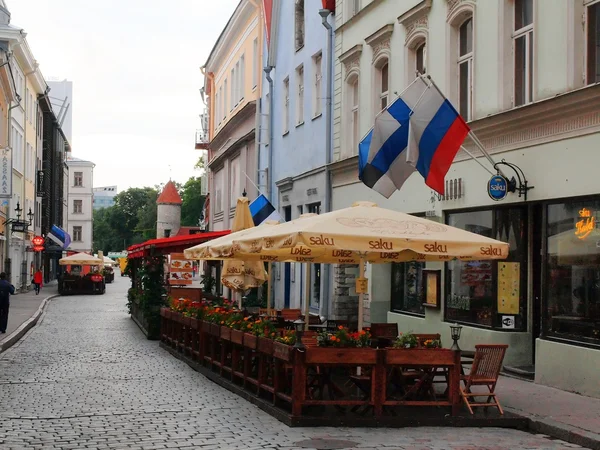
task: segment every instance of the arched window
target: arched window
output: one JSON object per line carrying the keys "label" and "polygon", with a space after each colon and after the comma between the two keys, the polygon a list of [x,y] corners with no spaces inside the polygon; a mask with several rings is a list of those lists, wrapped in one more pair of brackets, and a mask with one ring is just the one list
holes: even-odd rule
{"label": "arched window", "polygon": [[459,112],[463,118],[467,121],[471,120],[472,116],[472,86],[473,64],[473,20],[470,16],[462,24],[459,28],[458,53],[458,96]]}
{"label": "arched window", "polygon": [[415,52],[415,71],[421,74],[426,74],[426,43],[422,42],[416,47]]}
{"label": "arched window", "polygon": [[356,77],[350,81],[348,92],[349,117],[351,125],[352,135],[351,146],[352,150],[351,154],[355,154],[358,153],[358,146],[360,137],[359,132],[359,81],[358,77]]}
{"label": "arched window", "polygon": [[375,85],[376,92],[375,100],[376,98],[375,112],[376,114],[385,109],[389,103],[389,61],[387,57],[384,57],[377,61],[376,60],[375,69]]}

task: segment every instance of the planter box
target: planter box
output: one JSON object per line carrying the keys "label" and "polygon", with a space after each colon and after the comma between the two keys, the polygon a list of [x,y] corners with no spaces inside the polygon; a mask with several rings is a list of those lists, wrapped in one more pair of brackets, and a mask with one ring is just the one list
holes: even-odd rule
{"label": "planter box", "polygon": [[165,307],[162,307],[160,311],[160,312],[161,317],[168,318],[166,319],[170,318],[170,309]]}
{"label": "planter box", "polygon": [[184,316],[183,319],[183,325],[188,328],[191,328],[191,323],[193,319],[190,317]]}
{"label": "planter box", "polygon": [[326,347],[309,347],[306,351],[306,364],[333,365],[358,365],[363,364],[368,365],[372,365],[376,364],[376,350],[369,348],[348,348]]}
{"label": "planter box", "polygon": [[230,336],[231,342],[232,342],[239,345],[243,345],[243,340],[244,332],[240,330],[231,329]]}
{"label": "planter box", "polygon": [[278,359],[289,362],[293,360],[294,351],[293,347],[282,343],[274,341],[273,344],[273,356]]}
{"label": "planter box", "polygon": [[421,364],[433,364],[441,366],[449,366],[457,363],[455,362],[460,360],[459,352],[453,350],[447,349],[413,348],[409,349],[395,349],[389,348],[385,350],[385,356],[384,361],[386,365],[390,365],[417,366]]}
{"label": "planter box", "polygon": [[273,354],[274,342],[272,339],[263,337],[258,337],[257,347],[259,352],[270,356]]}
{"label": "planter box", "polygon": [[257,343],[258,337],[252,334],[248,333],[244,333],[243,344],[246,347],[255,350],[257,347]]}
{"label": "planter box", "polygon": [[217,337],[221,336],[220,335],[220,325],[212,323],[211,322],[209,329],[209,333],[214,336]]}
{"label": "planter box", "polygon": [[198,330],[200,327],[200,321],[195,318],[190,318],[190,325],[191,329],[196,330]]}
{"label": "planter box", "polygon": [[210,329],[211,323],[206,321],[202,321],[201,324],[201,331],[208,334],[210,333]]}
{"label": "planter box", "polygon": [[220,338],[226,341],[231,341],[231,328],[230,328],[226,326],[221,326],[220,329]]}

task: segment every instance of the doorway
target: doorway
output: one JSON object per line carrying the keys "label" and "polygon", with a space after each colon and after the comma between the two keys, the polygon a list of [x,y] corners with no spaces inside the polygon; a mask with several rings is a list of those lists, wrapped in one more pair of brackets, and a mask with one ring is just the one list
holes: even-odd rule
{"label": "doorway", "polygon": [[[291,279],[291,263],[287,262],[284,265],[284,308],[289,308],[290,306]],[[283,209],[284,220],[287,222],[292,220],[291,213],[291,206],[284,206]]]}

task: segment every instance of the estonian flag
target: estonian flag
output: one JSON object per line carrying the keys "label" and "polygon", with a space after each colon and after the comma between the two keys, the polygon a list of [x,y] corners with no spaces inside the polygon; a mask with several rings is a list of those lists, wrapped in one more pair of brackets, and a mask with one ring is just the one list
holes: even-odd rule
{"label": "estonian flag", "polygon": [[267,220],[274,220],[280,222],[285,222],[275,208],[262,193],[249,205],[250,210],[253,220],[255,227]]}
{"label": "estonian flag", "polygon": [[61,228],[55,225],[53,225],[50,231],[46,236],[53,241],[58,245],[64,249],[68,248],[71,242],[71,238],[69,234]]}

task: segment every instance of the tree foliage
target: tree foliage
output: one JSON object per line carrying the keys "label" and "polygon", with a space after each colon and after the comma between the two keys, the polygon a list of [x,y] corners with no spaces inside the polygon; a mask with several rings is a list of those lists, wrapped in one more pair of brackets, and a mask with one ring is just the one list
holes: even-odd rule
{"label": "tree foliage", "polygon": [[202,181],[201,177],[191,177],[182,187],[180,190],[180,194],[182,198],[182,205],[181,226],[198,226],[202,214],[205,198],[202,194]]}

